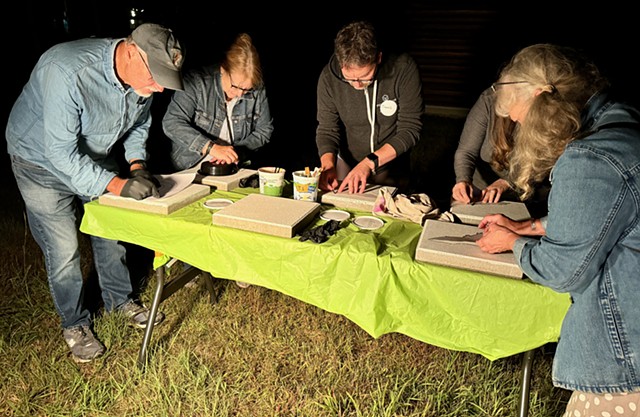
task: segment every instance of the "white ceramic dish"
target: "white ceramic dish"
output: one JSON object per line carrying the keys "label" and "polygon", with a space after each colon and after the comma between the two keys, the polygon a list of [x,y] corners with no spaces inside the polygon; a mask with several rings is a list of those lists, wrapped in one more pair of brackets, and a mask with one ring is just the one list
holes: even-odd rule
{"label": "white ceramic dish", "polygon": [[233,204],[233,201],[228,199],[220,198],[216,198],[214,199],[210,199],[204,202],[203,206],[209,209],[216,210],[218,210]]}
{"label": "white ceramic dish", "polygon": [[384,224],[383,220],[379,218],[372,216],[358,216],[353,220],[353,224],[363,230],[375,230],[381,228]]}
{"label": "white ceramic dish", "polygon": [[345,211],[341,210],[335,210],[331,209],[333,210],[327,210],[321,213],[320,214],[320,218],[327,221],[332,220],[343,221],[348,219],[351,217],[349,213]]}

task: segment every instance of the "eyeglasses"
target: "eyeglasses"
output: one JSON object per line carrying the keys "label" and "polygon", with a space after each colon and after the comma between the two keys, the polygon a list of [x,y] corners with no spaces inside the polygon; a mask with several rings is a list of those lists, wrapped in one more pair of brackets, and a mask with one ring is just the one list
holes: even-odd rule
{"label": "eyeglasses", "polygon": [[143,63],[145,67],[148,72],[149,76],[147,79],[148,82],[154,83],[155,81],[153,77],[153,75],[148,64],[145,60],[140,51],[141,50],[137,50],[140,58]]}
{"label": "eyeglasses", "polygon": [[367,79],[348,79],[340,76],[340,80],[346,83],[358,83],[369,86],[375,79],[377,74],[377,67],[378,69],[377,63],[374,69],[374,72],[371,78]]}
{"label": "eyeglasses", "polygon": [[491,85],[491,88],[494,93],[497,92],[497,87],[502,85],[519,84],[526,83],[530,83],[527,81],[512,81],[508,82],[496,82]]}
{"label": "eyeglasses", "polygon": [[361,79],[349,79],[341,77],[340,80],[346,83],[357,83],[369,85],[370,84],[374,81],[375,77],[373,77],[370,79],[365,79],[367,80]]}
{"label": "eyeglasses", "polygon": [[232,89],[233,88],[239,90],[244,94],[250,94],[254,92],[254,89],[252,88],[245,88],[238,86],[234,84],[232,79],[230,73],[227,73],[229,77],[230,81],[230,85]]}

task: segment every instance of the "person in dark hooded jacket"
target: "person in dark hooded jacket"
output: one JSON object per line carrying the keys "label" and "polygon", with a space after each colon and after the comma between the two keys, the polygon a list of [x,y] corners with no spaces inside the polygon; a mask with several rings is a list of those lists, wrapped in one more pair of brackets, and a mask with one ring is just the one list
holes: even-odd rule
{"label": "person in dark hooded jacket", "polygon": [[416,62],[407,54],[384,56],[378,48],[374,27],[368,22],[358,21],[347,25],[339,31],[335,39],[333,56],[321,72],[317,87],[317,119],[316,140],[322,168],[319,188],[326,191],[332,190],[340,192],[347,190],[351,193],[362,193],[368,183],[406,188],[409,184],[409,150],[416,145],[421,137],[423,106],[421,80]]}

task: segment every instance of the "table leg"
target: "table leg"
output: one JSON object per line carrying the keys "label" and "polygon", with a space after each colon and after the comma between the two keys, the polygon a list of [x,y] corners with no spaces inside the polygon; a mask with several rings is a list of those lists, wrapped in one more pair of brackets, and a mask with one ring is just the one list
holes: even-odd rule
{"label": "table leg", "polygon": [[205,287],[209,293],[210,297],[210,303],[214,305],[217,301],[217,294],[214,288],[213,283],[213,277],[210,273],[206,272],[203,271],[202,276],[205,282]]}
{"label": "table leg", "polygon": [[527,417],[529,410],[529,399],[531,375],[535,350],[530,350],[523,353],[522,359],[522,363],[521,370],[522,368],[521,385],[521,393],[518,413],[518,417]]}
{"label": "table leg", "polygon": [[213,284],[213,278],[210,274],[193,267],[183,272],[176,277],[165,284],[165,267],[159,267],[156,271],[156,287],[152,303],[148,322],[138,357],[138,368],[144,371],[148,358],[147,351],[153,330],[155,321],[160,303],[168,298],[200,274],[205,281],[205,285],[210,295],[210,300],[213,305],[216,301],[216,296]]}
{"label": "table leg", "polygon": [[162,300],[162,295],[164,286],[165,274],[164,267],[159,267],[156,271],[156,287],[153,299],[149,318],[140,350],[138,358],[138,369],[143,370],[147,361],[147,350],[153,329],[159,305]]}

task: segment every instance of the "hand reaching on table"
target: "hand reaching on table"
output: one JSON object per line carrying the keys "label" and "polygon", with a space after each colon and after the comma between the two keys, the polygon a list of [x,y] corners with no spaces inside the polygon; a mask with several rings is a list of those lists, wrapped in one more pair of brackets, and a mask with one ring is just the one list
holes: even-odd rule
{"label": "hand reaching on table", "polygon": [[364,193],[367,184],[367,180],[372,171],[367,162],[363,160],[354,167],[347,175],[341,183],[338,192],[344,192],[347,188],[350,194],[359,193]]}
{"label": "hand reaching on table", "polygon": [[470,183],[465,181],[460,181],[453,186],[452,193],[452,199],[456,202],[465,204],[469,204],[476,201],[475,195],[479,195],[480,191]]}
{"label": "hand reaching on table", "polygon": [[483,217],[478,226],[479,229],[484,229],[491,224],[495,224],[504,227],[517,233],[519,222],[514,221],[507,217],[502,214],[491,214]]}
{"label": "hand reaching on table", "polygon": [[503,193],[510,189],[510,184],[506,180],[502,179],[498,179],[483,190],[481,195],[483,203],[495,203],[499,202]]}
{"label": "hand reaching on table", "polygon": [[519,238],[518,234],[506,227],[497,223],[485,222],[482,227],[483,233],[482,237],[475,242],[484,252],[493,253],[492,254],[512,251],[515,241]]}
{"label": "hand reaching on table", "polygon": [[336,189],[339,184],[337,178],[337,173],[336,168],[332,166],[333,167],[327,168],[323,167],[322,171],[320,175],[318,187],[324,191],[332,191]]}
{"label": "hand reaching on table", "polygon": [[160,195],[155,183],[145,178],[141,177],[135,177],[127,180],[123,187],[120,195],[124,197],[129,197],[133,198],[137,200],[141,200],[151,196],[158,198]]}
{"label": "hand reaching on table", "polygon": [[478,226],[483,231],[483,235],[476,243],[483,251],[491,253],[497,253],[511,251],[516,240],[521,236],[543,236],[546,232],[542,222],[536,219],[530,219],[522,221],[515,221],[501,214],[492,214],[484,217],[481,221]]}
{"label": "hand reaching on table", "polygon": [[231,164],[239,162],[239,158],[237,153],[233,146],[229,145],[214,144],[209,153],[211,157],[212,162],[226,164]]}
{"label": "hand reaching on table", "polygon": [[146,161],[139,159],[130,161],[130,178],[123,186],[120,193],[121,196],[133,198],[137,200],[141,200],[150,196],[159,197],[159,193],[158,188],[161,186],[159,180],[148,171]]}
{"label": "hand reaching on table", "polygon": [[133,198],[137,200],[141,200],[150,196],[159,197],[158,187],[151,181],[141,176],[136,176],[132,178],[126,179],[114,177],[108,185],[107,190],[119,196]]}
{"label": "hand reaching on table", "polygon": [[158,187],[160,187],[160,183],[158,179],[150,173],[147,169],[143,168],[139,168],[135,169],[130,170],[130,177],[133,178],[141,178],[146,180],[152,183],[156,188],[156,192]]}

